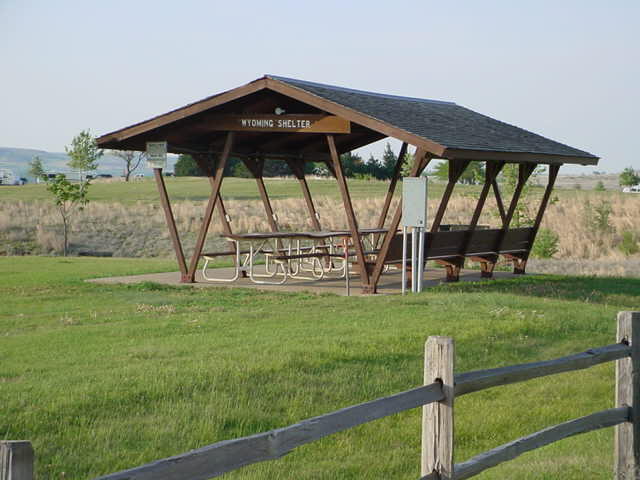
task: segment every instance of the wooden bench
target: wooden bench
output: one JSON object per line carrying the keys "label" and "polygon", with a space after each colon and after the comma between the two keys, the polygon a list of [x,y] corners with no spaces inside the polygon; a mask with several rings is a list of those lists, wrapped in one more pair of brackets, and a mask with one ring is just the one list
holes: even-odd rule
{"label": "wooden bench", "polygon": [[[458,281],[460,272],[467,258],[480,263],[482,277],[491,278],[498,259],[500,255],[514,262],[514,273],[524,273],[524,265],[531,247],[532,227],[506,230],[498,229],[485,229],[470,231],[451,230],[425,234],[425,261],[433,260],[440,264],[445,266],[447,273],[446,281]],[[395,235],[392,240],[389,252],[384,264],[402,264],[402,235]],[[407,250],[411,252],[411,236],[408,236],[408,245]]]}

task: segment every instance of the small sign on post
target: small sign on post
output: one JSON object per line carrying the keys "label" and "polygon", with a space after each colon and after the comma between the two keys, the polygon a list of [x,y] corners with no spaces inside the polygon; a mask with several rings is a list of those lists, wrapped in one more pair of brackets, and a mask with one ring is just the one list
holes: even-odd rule
{"label": "small sign on post", "polygon": [[166,168],[167,164],[167,142],[166,141],[162,142],[146,142],[147,168],[158,169],[162,169]]}
{"label": "small sign on post", "polygon": [[427,177],[404,177],[403,181],[402,202],[402,226],[403,236],[402,259],[402,295],[406,290],[406,274],[408,254],[407,249],[407,232],[411,227],[411,291],[415,293],[422,291],[424,267],[424,235],[427,218]]}

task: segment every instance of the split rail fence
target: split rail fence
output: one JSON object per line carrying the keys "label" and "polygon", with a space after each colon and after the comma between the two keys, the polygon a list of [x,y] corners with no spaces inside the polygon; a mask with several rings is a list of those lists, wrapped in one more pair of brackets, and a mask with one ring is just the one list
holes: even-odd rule
{"label": "split rail fence", "polygon": [[[250,464],[279,458],[296,448],[332,434],[400,412],[423,406],[422,435],[421,480],[463,480],[477,475],[483,471],[533,450],[571,436],[615,426],[614,455],[614,479],[619,480],[640,480],[640,415],[634,415],[634,409],[640,409],[640,312],[619,312],[617,321],[617,343],[556,359],[454,375],[454,341],[447,337],[429,337],[425,349],[424,386],[308,419],[293,425],[246,437],[219,442],[199,449],[134,468],[100,477],[95,480],[206,480]],[[555,374],[587,368],[616,360],[615,407],[549,427],[480,454],[462,463],[453,464],[454,437],[453,418],[454,398],[482,390]],[[29,442],[0,442],[0,480],[32,480],[34,454]]]}

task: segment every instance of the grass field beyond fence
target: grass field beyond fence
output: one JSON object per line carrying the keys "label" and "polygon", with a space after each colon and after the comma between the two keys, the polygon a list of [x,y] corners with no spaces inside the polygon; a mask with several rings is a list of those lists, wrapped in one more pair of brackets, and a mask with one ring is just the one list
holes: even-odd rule
{"label": "grass field beyond fence", "polygon": [[[200,289],[163,287],[156,285],[112,286],[83,283],[84,278],[169,270],[172,261],[86,258],[0,257],[0,437],[32,440],[37,456],[38,479],[86,478],[130,467],[221,440],[264,431],[421,384],[423,344],[428,335],[447,335],[457,339],[457,372],[550,358],[615,341],[615,313],[620,310],[637,310],[640,303],[640,279],[602,279],[542,276],[473,285],[442,286],[419,295],[405,297],[351,298],[216,288]],[[456,460],[465,458],[546,426],[613,406],[613,364],[483,392],[459,399],[456,420]],[[249,467],[224,478],[340,479],[419,478],[420,409],[368,424],[304,447],[279,461]],[[477,477],[487,479],[609,479],[612,466],[612,430],[572,438],[531,453]]]}

